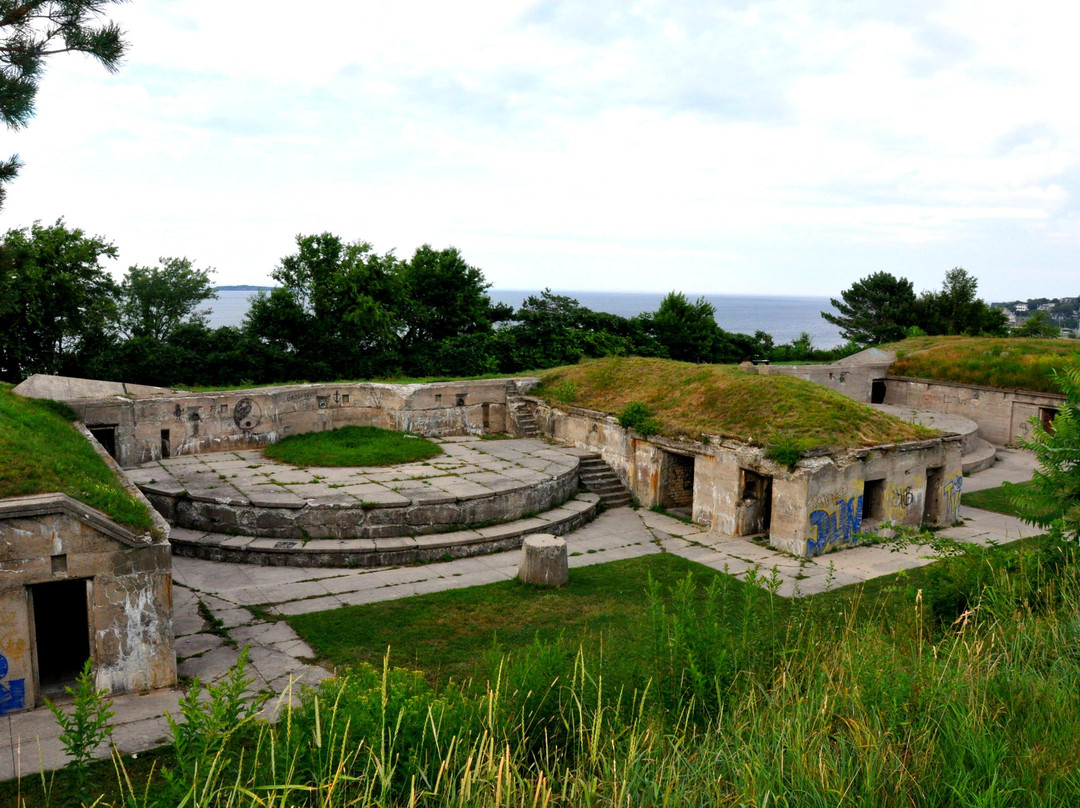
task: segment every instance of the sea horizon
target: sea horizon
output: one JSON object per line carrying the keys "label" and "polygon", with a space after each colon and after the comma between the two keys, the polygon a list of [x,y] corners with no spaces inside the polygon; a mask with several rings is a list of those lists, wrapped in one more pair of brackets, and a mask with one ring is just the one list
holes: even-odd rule
{"label": "sea horizon", "polygon": [[[751,334],[759,330],[770,334],[777,345],[790,342],[805,332],[809,334],[815,347],[825,349],[844,344],[839,328],[821,318],[821,311],[834,311],[829,297],[798,295],[705,294],[683,292],[691,302],[703,298],[715,307],[717,323],[727,332]],[[572,298],[585,308],[626,317],[655,311],[669,292],[602,292],[582,290],[552,290],[553,294]],[[209,325],[213,327],[241,325],[250,305],[250,298],[259,291],[221,290],[217,300],[208,301]],[[499,289],[492,287],[486,291],[492,301],[519,308],[529,296],[540,296],[542,289]]]}

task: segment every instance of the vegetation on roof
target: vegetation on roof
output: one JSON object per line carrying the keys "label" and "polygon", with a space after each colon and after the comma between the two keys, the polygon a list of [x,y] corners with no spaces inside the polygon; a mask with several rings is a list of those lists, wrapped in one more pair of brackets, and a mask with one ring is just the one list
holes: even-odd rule
{"label": "vegetation on roof", "polygon": [[54,401],[25,398],[12,393],[9,385],[0,384],[0,498],[55,492],[64,493],[104,513],[117,522],[139,532],[149,530],[154,525],[148,507],[125,488],[115,473],[71,423],[76,416],[67,406]]}
{"label": "vegetation on roof", "polygon": [[815,448],[837,449],[925,439],[938,433],[932,430],[889,416],[820,385],[788,375],[758,375],[733,366],[692,364],[660,359],[629,357],[612,357],[544,371],[535,394],[555,404],[567,404],[617,414],[636,401],[647,405],[657,422],[659,435],[697,439],[708,436],[732,438],[767,446],[783,445],[803,451]]}
{"label": "vegetation on roof", "polygon": [[1053,371],[1061,369],[1068,360],[1080,357],[1080,341],[1052,339],[967,337],[938,336],[910,338],[881,347],[897,354],[897,360],[890,368],[890,374],[958,383],[1042,392],[1059,392],[1053,377]]}

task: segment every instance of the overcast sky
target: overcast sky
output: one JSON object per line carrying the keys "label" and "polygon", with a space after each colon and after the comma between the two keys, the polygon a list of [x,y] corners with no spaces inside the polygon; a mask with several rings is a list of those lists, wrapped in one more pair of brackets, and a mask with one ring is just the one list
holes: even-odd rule
{"label": "overcast sky", "polygon": [[127,32],[129,55],[116,75],[78,56],[53,56],[41,85],[37,115],[24,131],[3,131],[4,155],[17,151],[26,163],[0,215],[4,229],[58,219],[113,240],[122,251],[114,271],[180,254],[217,269],[216,283],[265,283],[298,234],[327,231],[408,257],[418,245],[455,246],[498,288],[836,295],[854,281],[880,269],[912,279],[917,290],[938,287],[947,268],[961,265],[980,278],[980,293],[989,300],[1080,294],[1076,258],[1080,232],[1079,8],[1063,2],[817,2],[344,2],[298,3],[192,0],[135,0],[112,11]]}

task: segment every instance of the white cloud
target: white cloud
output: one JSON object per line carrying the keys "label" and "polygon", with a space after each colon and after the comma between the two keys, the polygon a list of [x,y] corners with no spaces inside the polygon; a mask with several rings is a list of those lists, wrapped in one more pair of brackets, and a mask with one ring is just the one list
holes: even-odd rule
{"label": "white cloud", "polygon": [[960,263],[977,274],[989,298],[1077,293],[1065,287],[1079,235],[1076,201],[1080,112],[1070,101],[1080,56],[1070,42],[1075,13],[1059,4],[945,3],[713,2],[327,3],[305,15],[294,4],[148,0],[116,7],[132,45],[127,64],[113,77],[82,59],[55,57],[43,81],[36,120],[7,139],[28,163],[1,213],[6,227],[59,217],[117,241],[124,266],[179,253],[218,267],[220,282],[262,282],[298,233],[328,230],[406,255],[421,243],[457,245],[499,287],[603,288],[834,295],[859,277],[882,268],[909,276],[919,289],[937,285],[945,269]]}

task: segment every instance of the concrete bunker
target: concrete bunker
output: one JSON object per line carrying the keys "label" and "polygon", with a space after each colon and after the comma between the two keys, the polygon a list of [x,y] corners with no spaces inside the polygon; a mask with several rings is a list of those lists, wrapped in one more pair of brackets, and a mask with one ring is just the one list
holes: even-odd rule
{"label": "concrete bunker", "polygon": [[799,556],[814,555],[858,544],[865,534],[885,526],[950,526],[956,521],[961,483],[961,436],[946,434],[931,439],[821,452],[804,457],[791,467],[767,458],[763,447],[714,435],[699,441],[652,436],[646,439],[621,427],[611,414],[581,408],[555,406],[536,398],[527,398],[536,411],[535,419],[555,441],[599,453],[643,506],[666,505],[672,499],[672,469],[689,468],[687,458],[693,458],[692,520],[724,536],[766,536],[771,546]]}
{"label": "concrete bunker", "polygon": [[66,495],[58,493],[0,499],[0,677],[0,715],[29,709],[62,695],[89,659],[97,688],[114,693],[136,692],[175,685],[176,673],[173,639],[171,558],[165,521],[155,518],[156,530],[140,536]]}

